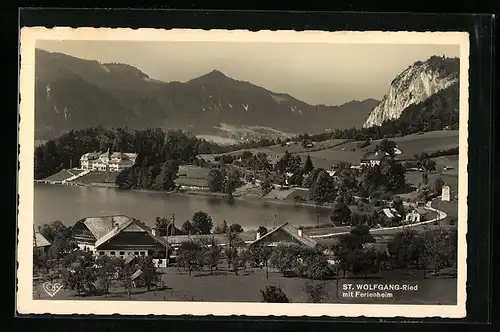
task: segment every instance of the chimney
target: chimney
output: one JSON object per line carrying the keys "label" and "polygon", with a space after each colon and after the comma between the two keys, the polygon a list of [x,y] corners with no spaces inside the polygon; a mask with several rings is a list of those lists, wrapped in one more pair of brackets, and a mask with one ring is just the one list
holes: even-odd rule
{"label": "chimney", "polygon": [[303,235],[303,231],[301,227],[300,226],[297,230],[299,238],[300,237],[304,236]]}
{"label": "chimney", "polygon": [[261,237],[260,231],[257,231],[256,236],[256,240],[259,240]]}
{"label": "chimney", "polygon": [[152,229],[152,235],[155,236],[156,236],[156,229],[154,226]]}

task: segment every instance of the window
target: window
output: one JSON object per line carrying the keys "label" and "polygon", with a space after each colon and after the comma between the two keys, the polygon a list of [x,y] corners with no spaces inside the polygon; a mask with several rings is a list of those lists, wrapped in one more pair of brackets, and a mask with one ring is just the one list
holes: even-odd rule
{"label": "window", "polygon": [[116,252],[112,251],[109,253],[113,256],[116,254],[114,253]]}
{"label": "window", "polygon": [[125,255],[125,252],[121,251],[120,254],[121,256]]}
{"label": "window", "polygon": [[140,252],[141,257],[142,256],[145,256],[145,252]]}
{"label": "window", "polygon": [[134,256],[135,254],[136,256],[139,255],[139,252],[134,252]]}

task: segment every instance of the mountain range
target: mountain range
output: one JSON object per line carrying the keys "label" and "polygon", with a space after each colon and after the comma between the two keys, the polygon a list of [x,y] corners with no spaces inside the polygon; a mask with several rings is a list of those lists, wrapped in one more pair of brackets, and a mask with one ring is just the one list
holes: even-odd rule
{"label": "mountain range", "polygon": [[184,129],[199,135],[212,135],[240,139],[256,136],[282,135],[309,132],[322,132],[338,129],[361,127],[379,101],[372,99],[353,101],[337,106],[311,105],[287,94],[274,92],[248,82],[236,80],[216,70],[186,82],[166,82],[155,80],[133,66],[116,63],[101,63],[97,61],[81,59],[60,53],[52,53],[37,49],[35,56],[35,139],[50,139],[70,130],[97,126],[110,127],[127,126],[134,129],[157,127],[164,129]]}

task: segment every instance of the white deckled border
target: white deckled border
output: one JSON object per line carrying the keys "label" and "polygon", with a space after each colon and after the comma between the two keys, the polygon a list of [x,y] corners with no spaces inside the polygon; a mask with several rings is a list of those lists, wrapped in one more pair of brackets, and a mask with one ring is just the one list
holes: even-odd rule
{"label": "white deckled border", "polygon": [[[19,204],[18,227],[18,270],[17,311],[21,314],[97,314],[102,315],[113,314],[136,315],[211,315],[282,316],[381,317],[397,317],[420,318],[430,317],[459,318],[465,317],[466,313],[467,244],[466,239],[467,228],[468,158],[468,107],[469,35],[465,32],[391,32],[375,31],[371,32],[277,31],[262,30],[257,32],[242,30],[143,29],[81,28],[58,27],[51,29],[40,27],[21,28],[20,105],[19,142],[20,146],[19,160],[20,164],[18,183]],[[459,192],[458,252],[457,305],[320,304],[298,304],[191,302],[183,302],[157,301],[153,302],[133,301],[77,301],[33,300],[32,292],[33,278],[32,273],[33,259],[32,255],[34,176],[34,65],[35,43],[38,40],[174,41],[301,43],[360,43],[383,44],[423,44],[460,45],[460,93]]]}

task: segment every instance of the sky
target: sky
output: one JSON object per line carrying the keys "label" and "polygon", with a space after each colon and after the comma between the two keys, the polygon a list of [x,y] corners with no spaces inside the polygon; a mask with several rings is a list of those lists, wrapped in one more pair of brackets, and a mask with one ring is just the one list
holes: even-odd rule
{"label": "sky", "polygon": [[424,61],[433,55],[455,57],[459,57],[459,45],[359,44],[320,43],[316,44],[286,43],[203,42],[127,41],[70,41],[38,40],[35,47],[51,52],[59,52],[85,59],[96,60],[102,63],[118,62],[131,65],[141,70],[151,78],[167,82],[172,81],[184,82],[217,69],[233,79],[247,81],[278,93],[288,93],[296,98],[311,104],[339,105],[354,100],[373,98],[380,100],[388,90],[391,82],[398,74],[416,61]]}

